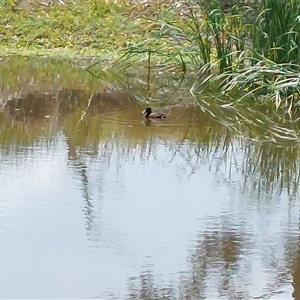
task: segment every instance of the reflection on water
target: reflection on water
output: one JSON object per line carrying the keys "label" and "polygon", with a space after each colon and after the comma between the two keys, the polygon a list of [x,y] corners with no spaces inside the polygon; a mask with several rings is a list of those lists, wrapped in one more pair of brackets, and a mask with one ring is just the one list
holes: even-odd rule
{"label": "reflection on water", "polygon": [[273,144],[256,141],[248,131],[241,137],[241,125],[237,119],[238,132],[197,109],[172,107],[170,117],[163,122],[144,123],[140,108],[130,95],[117,92],[92,94],[72,89],[60,89],[53,98],[40,92],[29,93],[16,101],[11,98],[0,116],[0,298],[90,298],[113,299],[281,299],[300,298],[299,210],[298,195],[299,178],[298,147],[294,142]]}

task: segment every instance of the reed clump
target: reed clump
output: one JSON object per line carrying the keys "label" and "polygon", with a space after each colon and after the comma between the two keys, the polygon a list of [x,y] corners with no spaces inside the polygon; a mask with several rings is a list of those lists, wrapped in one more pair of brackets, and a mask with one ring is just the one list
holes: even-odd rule
{"label": "reed clump", "polygon": [[289,110],[299,102],[300,18],[300,2],[296,0],[253,0],[235,1],[213,0],[208,4],[200,0],[171,2],[165,9],[153,14],[148,13],[144,26],[152,29],[146,32],[137,44],[129,44],[122,52],[122,59],[117,64],[119,68],[125,61],[127,67],[137,61],[146,60],[149,68],[154,68],[155,63],[166,72],[179,73],[191,73],[195,75],[191,90],[194,95],[198,95],[205,90],[217,97],[225,94],[233,98],[246,99],[250,102],[253,98],[257,104],[262,102],[257,100],[266,100],[275,105],[285,107]]}

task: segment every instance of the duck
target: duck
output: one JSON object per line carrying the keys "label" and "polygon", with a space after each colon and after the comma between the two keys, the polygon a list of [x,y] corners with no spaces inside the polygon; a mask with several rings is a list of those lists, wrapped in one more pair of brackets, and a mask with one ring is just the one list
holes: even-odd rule
{"label": "duck", "polygon": [[165,113],[161,113],[157,112],[158,113],[152,113],[152,111],[151,107],[147,107],[142,113],[143,113],[145,118],[148,119],[164,119],[166,118],[166,114]]}

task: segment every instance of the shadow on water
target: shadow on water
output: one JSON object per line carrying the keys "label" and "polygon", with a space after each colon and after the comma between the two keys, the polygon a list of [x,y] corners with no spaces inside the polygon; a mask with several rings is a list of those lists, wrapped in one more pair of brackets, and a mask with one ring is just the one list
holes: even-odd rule
{"label": "shadow on water", "polygon": [[[213,105],[204,95],[199,105],[191,105],[193,99],[173,100],[162,106],[169,114],[166,121],[144,121],[141,111],[145,104],[137,100],[143,93],[127,87],[139,85],[136,79],[119,89],[100,81],[96,81],[80,68],[69,70],[70,66],[51,65],[31,65],[25,71],[24,62],[12,68],[2,62],[1,67],[8,74],[1,88],[0,141],[0,156],[2,162],[9,157],[25,157],[39,148],[46,148],[64,142],[67,150],[67,166],[79,180],[85,220],[85,227],[89,241],[96,247],[103,235],[103,218],[102,211],[108,175],[112,164],[116,166],[112,175],[118,189],[122,183],[118,180],[126,162],[136,162],[144,167],[148,165],[173,166],[178,178],[189,178],[204,169],[210,174],[214,174],[214,184],[218,186],[226,184],[232,194],[240,192],[240,203],[231,203],[238,211],[240,206],[247,210],[230,215],[224,213],[221,217],[207,221],[192,241],[186,258],[188,267],[186,271],[179,272],[179,280],[170,278],[170,282],[165,282],[165,277],[157,272],[152,264],[144,265],[139,275],[127,276],[126,299],[204,299],[208,297],[237,299],[266,298],[291,295],[291,289],[286,286],[293,285],[293,298],[300,299],[300,262],[299,219],[297,225],[288,217],[280,237],[282,242],[272,241],[273,236],[270,232],[270,243],[266,246],[244,219],[248,214],[254,216],[253,207],[272,220],[271,207],[279,206],[281,195],[287,194],[287,204],[285,208],[289,216],[298,198],[299,188],[299,157],[298,124],[292,120],[282,120],[273,112],[253,110],[246,107],[232,108],[225,105]],[[253,260],[257,261],[256,253],[262,249],[262,259],[259,263],[264,273],[266,285],[256,291],[251,290]],[[121,242],[111,241],[116,243],[118,249],[124,247]],[[113,291],[106,297],[117,298]],[[157,99],[163,89],[158,89]],[[271,118],[265,119],[266,112]],[[277,252],[279,246],[284,249]],[[171,88],[164,89],[169,93]]]}

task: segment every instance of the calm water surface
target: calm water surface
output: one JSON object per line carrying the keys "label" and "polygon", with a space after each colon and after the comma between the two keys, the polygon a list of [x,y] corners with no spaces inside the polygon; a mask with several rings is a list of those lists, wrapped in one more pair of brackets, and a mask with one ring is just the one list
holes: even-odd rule
{"label": "calm water surface", "polygon": [[[144,124],[139,105],[129,104],[101,114],[87,114],[82,118],[82,110],[66,112],[64,107],[58,115],[56,103],[41,115],[28,117],[27,105],[13,108],[14,114],[2,113],[0,121],[0,298],[79,298],[126,299],[291,299],[299,297],[300,279],[298,171],[297,155],[293,158],[288,151],[294,145],[265,144],[228,133],[228,130],[198,110],[173,108],[167,122]],[[293,168],[285,161],[293,161]]]}

